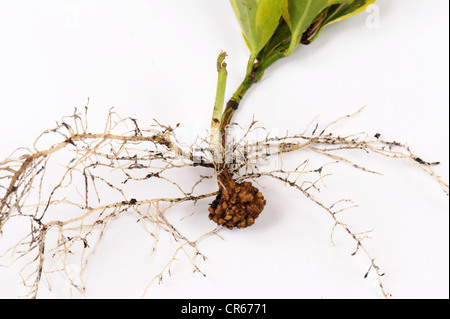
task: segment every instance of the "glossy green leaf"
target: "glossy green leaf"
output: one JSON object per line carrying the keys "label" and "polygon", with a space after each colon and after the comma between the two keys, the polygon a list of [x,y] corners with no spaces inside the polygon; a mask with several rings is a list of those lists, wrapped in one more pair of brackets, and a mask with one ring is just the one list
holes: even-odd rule
{"label": "glossy green leaf", "polygon": [[268,43],[278,26],[281,16],[283,0],[230,0],[233,9],[242,29],[243,34],[253,56],[255,57],[264,47]]}
{"label": "glossy green leaf", "polygon": [[355,0],[350,4],[344,3],[331,6],[328,10],[326,18],[317,31],[311,41],[315,40],[319,35],[323,29],[325,27],[331,24],[345,19],[351,16],[359,13],[367,9],[367,7],[375,2],[377,0]]}
{"label": "glossy green leaf", "polygon": [[345,3],[350,4],[356,0],[283,0],[282,16],[290,28],[292,33],[292,39],[290,47],[285,54],[289,56],[299,44],[302,38],[303,34],[327,9],[333,5]]}

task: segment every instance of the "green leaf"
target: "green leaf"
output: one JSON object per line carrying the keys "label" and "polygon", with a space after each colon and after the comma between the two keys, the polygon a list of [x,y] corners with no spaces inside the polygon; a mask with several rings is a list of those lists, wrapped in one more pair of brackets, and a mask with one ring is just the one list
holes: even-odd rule
{"label": "green leaf", "polygon": [[325,12],[325,10],[333,5],[345,3],[351,4],[354,0],[283,0],[282,16],[290,28],[292,33],[292,37],[291,44],[285,55],[290,55],[299,44],[305,31]]}
{"label": "green leaf", "polygon": [[351,16],[359,13],[367,9],[367,7],[375,2],[377,0],[355,0],[350,4],[344,3],[331,6],[327,12],[327,15],[324,21],[318,29],[311,41],[314,41],[319,35],[323,29],[325,27],[331,24],[345,19]]}
{"label": "green leaf", "polygon": [[250,49],[252,56],[256,58],[257,54],[261,51],[271,38],[278,26],[281,16],[283,0],[230,0],[232,7],[239,22],[245,39]]}
{"label": "green leaf", "polygon": [[285,45],[287,45],[290,41],[291,37],[291,33],[290,29],[285,21],[282,19],[279,24],[274,34],[269,41],[265,46],[261,52],[259,53],[258,57],[262,59],[269,56],[273,51],[277,50],[280,46]]}

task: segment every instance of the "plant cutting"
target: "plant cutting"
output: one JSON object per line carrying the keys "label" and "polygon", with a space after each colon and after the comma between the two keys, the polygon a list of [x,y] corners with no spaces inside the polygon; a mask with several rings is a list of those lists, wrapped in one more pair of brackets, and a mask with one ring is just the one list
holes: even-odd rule
{"label": "plant cutting", "polygon": [[[315,1],[263,1],[244,1],[232,0],[231,4],[241,26],[244,38],[250,50],[250,55],[244,80],[228,102],[223,112],[223,98],[226,85],[226,65],[223,61],[226,54],[222,52],[218,59],[218,70],[219,74],[217,96],[211,125],[213,153],[218,153],[219,163],[224,162],[224,152],[218,149],[227,147],[226,130],[229,126],[232,118],[246,92],[263,77],[264,71],[279,59],[290,56],[295,49],[301,44],[310,44],[327,25],[358,13],[366,9],[375,0],[363,1],[349,1],[343,4],[341,0],[329,1],[325,0]],[[261,193],[247,182],[242,185],[236,185],[231,176],[228,167],[221,165],[217,167],[220,192],[210,209],[210,218],[220,225],[224,225],[229,228],[237,227],[242,228],[252,225],[264,207],[265,203]]]}
{"label": "plant cutting", "polygon": [[[294,51],[316,40],[326,27],[363,11],[375,1],[267,0],[230,1],[250,53],[246,69],[242,70],[243,80],[225,104],[228,73],[226,61],[227,53],[221,52],[217,60],[217,87],[209,134],[194,145],[185,145],[177,135],[177,127],[156,123],[149,127],[143,127],[137,119],[121,118],[111,110],[103,132],[92,132],[88,124],[89,108],[62,119],[55,128],[45,131],[30,149],[21,149],[0,163],[2,186],[0,210],[0,231],[15,220],[27,220],[27,227],[23,236],[7,253],[15,262],[26,261],[21,273],[25,285],[30,288],[29,297],[37,297],[43,282],[54,272],[58,271],[64,274],[73,289],[85,294],[85,282],[74,280],[67,263],[73,254],[79,256],[81,279],[110,222],[125,214],[134,214],[155,243],[154,249],[165,232],[179,243],[172,257],[154,279],[159,282],[168,274],[179,255],[187,255],[195,272],[202,272],[194,260],[204,256],[197,246],[200,241],[217,234],[221,229],[241,231],[258,223],[258,217],[265,212],[267,201],[258,181],[264,178],[291,187],[324,210],[332,219],[335,228],[341,228],[355,244],[355,253],[366,254],[368,272],[377,276],[380,292],[386,297],[390,296],[382,284],[383,273],[365,245],[369,232],[355,232],[340,219],[340,213],[354,206],[350,200],[340,200],[331,204],[324,203],[315,196],[326,178],[329,165],[339,162],[370,173],[376,173],[343,157],[339,151],[361,150],[391,158],[409,159],[434,179],[448,195],[448,186],[432,169],[438,162],[429,162],[412,152],[406,144],[385,140],[379,135],[369,138],[363,134],[340,136],[330,132],[333,125],[360,112],[345,116],[322,127],[314,123],[299,133],[280,136],[270,136],[253,142],[246,138],[253,132],[260,129],[255,121],[245,130],[241,139],[234,139],[235,111],[245,106],[245,95],[251,90],[257,94],[257,85],[264,77],[265,71],[281,59],[291,59]],[[208,212],[195,211],[211,220],[212,230],[195,238],[184,234],[182,227],[169,219],[169,211],[186,203],[192,203],[195,208],[200,201],[209,201]],[[274,157],[289,153],[299,153],[307,150],[323,156],[331,162],[311,168],[311,163],[304,158],[293,168],[282,167],[271,170],[262,170],[256,160]],[[175,195],[138,197],[135,191],[153,183],[166,183],[175,187]],[[209,175],[202,174],[186,189],[172,172],[207,169]],[[54,158],[68,150],[68,158],[63,158],[63,169],[51,185],[47,185],[47,177],[52,170]],[[214,180],[218,186],[199,194],[199,187],[207,180]],[[54,138],[58,139],[56,143],[46,144]]]}

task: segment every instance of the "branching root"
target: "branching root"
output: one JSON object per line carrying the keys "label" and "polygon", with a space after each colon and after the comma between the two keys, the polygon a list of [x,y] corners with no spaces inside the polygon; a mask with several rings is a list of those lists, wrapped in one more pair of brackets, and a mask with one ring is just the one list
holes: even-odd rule
{"label": "branching root", "polygon": [[[156,123],[148,128],[141,128],[134,118],[121,118],[111,110],[102,133],[91,133],[88,127],[88,106],[83,114],[76,113],[63,119],[55,128],[42,133],[30,149],[19,149],[0,164],[0,231],[9,236],[7,226],[14,221],[20,220],[24,226],[24,233],[17,243],[5,251],[2,258],[10,264],[22,261],[21,275],[25,286],[29,288],[27,297],[36,298],[44,280],[51,289],[50,274],[59,272],[64,274],[70,287],[84,295],[86,288],[83,278],[88,262],[98,248],[108,225],[123,215],[133,215],[154,242],[153,249],[149,253],[150,259],[154,255],[162,232],[169,234],[177,244],[170,259],[144,290],[144,296],[154,281],[161,282],[165,274],[170,274],[172,265],[180,254],[186,256],[195,272],[205,275],[196,263],[196,258],[207,259],[198,246],[200,241],[210,236],[217,235],[220,229],[252,225],[266,203],[260,192],[249,188],[250,182],[256,182],[263,177],[278,181],[294,189],[328,213],[332,221],[331,241],[334,246],[333,234],[336,228],[342,228],[355,243],[353,255],[361,251],[368,257],[369,269],[365,276],[373,270],[378,277],[380,290],[385,297],[389,296],[382,283],[383,274],[364,244],[371,231],[353,232],[339,217],[341,213],[356,206],[351,200],[343,199],[328,205],[316,199],[316,194],[328,175],[328,164],[343,163],[370,173],[379,174],[338,154],[343,151],[361,151],[395,159],[408,159],[433,178],[448,196],[448,185],[433,171],[434,162],[427,162],[415,154],[404,144],[382,140],[377,134],[372,139],[365,134],[337,136],[328,131],[334,124],[357,113],[343,117],[320,129],[318,124],[309,126],[303,133],[280,137],[267,135],[263,140],[248,141],[251,132],[265,129],[256,127],[255,121],[245,130],[241,139],[229,143],[224,163],[216,163],[207,140],[199,138],[191,146],[180,142],[176,134],[176,128]],[[201,235],[185,234],[180,225],[171,220],[169,212],[184,203],[191,203],[194,213],[200,201],[213,202],[209,217],[219,224],[210,223],[210,228]],[[235,203],[250,197],[260,203],[248,210],[254,215],[238,216],[239,208],[234,215],[227,216],[226,202],[219,202],[224,208],[217,209],[222,173],[217,167],[225,167],[230,176],[229,180],[238,185],[248,185],[247,193],[233,194]],[[281,159],[283,154],[308,150],[323,156],[331,161],[312,169],[308,159],[288,170],[280,159],[278,167],[263,170],[269,165],[260,166],[259,162],[277,158]],[[79,259],[79,279],[74,278],[69,262],[75,254]],[[218,182],[210,192],[200,192],[201,184],[212,180]],[[184,172],[199,177],[186,183],[182,178]],[[163,189],[170,189],[170,194],[164,193]],[[236,218],[234,225],[228,224]],[[42,146],[51,141],[50,146]]]}

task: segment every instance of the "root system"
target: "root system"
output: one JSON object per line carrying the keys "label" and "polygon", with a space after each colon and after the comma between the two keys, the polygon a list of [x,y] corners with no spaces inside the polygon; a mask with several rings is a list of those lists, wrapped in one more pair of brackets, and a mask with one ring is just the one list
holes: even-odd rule
{"label": "root system", "polygon": [[[389,296],[382,283],[383,273],[366,247],[367,232],[355,232],[339,218],[339,213],[353,206],[351,201],[342,199],[332,203],[323,203],[315,198],[321,182],[328,176],[326,164],[312,168],[308,159],[291,169],[282,167],[271,170],[261,170],[255,159],[265,159],[291,152],[312,151],[325,157],[332,163],[342,163],[370,173],[376,173],[337,154],[338,151],[355,151],[381,155],[388,158],[409,160],[427,174],[433,177],[448,196],[448,186],[431,168],[439,163],[427,162],[415,154],[404,144],[380,139],[378,135],[369,139],[367,134],[344,136],[334,135],[329,129],[336,123],[354,115],[345,116],[321,128],[318,123],[313,123],[301,133],[280,137],[267,135],[263,140],[247,141],[248,134],[257,128],[254,121],[239,141],[233,142],[226,151],[226,158],[232,159],[221,165],[215,162],[207,139],[198,138],[193,145],[185,145],[177,139],[176,128],[158,123],[143,129],[134,118],[121,118],[114,112],[110,112],[103,132],[92,133],[88,126],[88,107],[83,111],[64,118],[55,128],[42,133],[31,148],[18,150],[0,164],[0,233],[14,220],[26,221],[23,237],[2,255],[6,265],[25,260],[21,273],[24,285],[30,289],[27,297],[37,298],[44,279],[51,273],[62,272],[73,289],[85,294],[85,282],[74,283],[67,264],[68,255],[78,255],[81,279],[91,257],[96,251],[108,225],[122,214],[133,214],[154,243],[153,255],[162,232],[167,232],[178,244],[171,258],[153,280],[161,281],[164,273],[170,272],[170,266],[179,254],[187,255],[194,271],[202,272],[196,264],[196,258],[205,257],[197,247],[199,242],[217,233],[220,228],[243,228],[253,225],[265,206],[263,194],[253,185],[263,176],[295,189],[326,212],[334,222],[333,233],[336,227],[344,230],[356,244],[354,254],[361,252],[367,256],[369,271],[375,271],[383,296]],[[167,212],[182,203],[192,203],[194,212],[199,201],[208,201],[212,230],[196,238],[188,238],[180,228],[169,221]],[[154,195],[135,191],[144,189],[148,183],[161,183],[169,185],[173,190],[172,194]],[[188,187],[179,180],[180,174],[170,174],[174,171],[188,170],[195,173],[200,168],[204,169]],[[199,185],[207,180],[217,180],[219,187],[208,192],[199,191]],[[195,214],[205,214],[206,219],[207,212],[200,211]],[[205,169],[211,173],[204,176]],[[349,205],[342,209],[342,203]]]}

